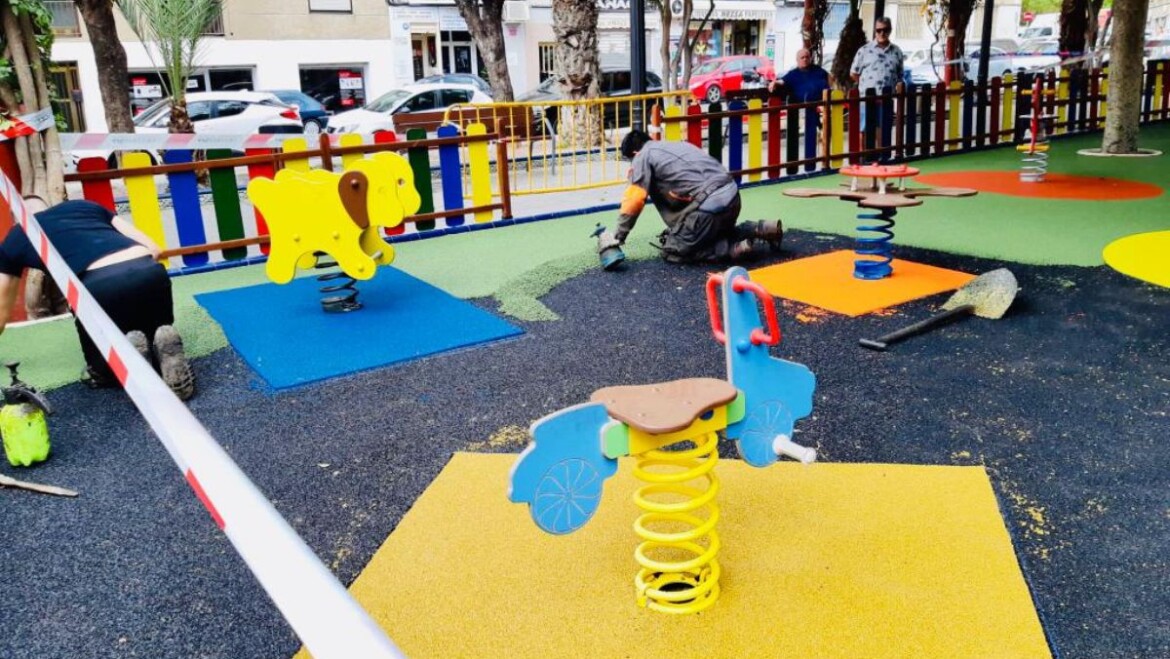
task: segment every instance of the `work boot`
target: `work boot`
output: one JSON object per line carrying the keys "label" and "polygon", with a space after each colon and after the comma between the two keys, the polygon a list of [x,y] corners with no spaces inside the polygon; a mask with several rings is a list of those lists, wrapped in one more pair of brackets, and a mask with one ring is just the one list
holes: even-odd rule
{"label": "work boot", "polygon": [[778,219],[776,220],[764,220],[757,223],[756,237],[761,238],[768,242],[772,247],[779,250],[783,235],[782,221]]}
{"label": "work boot", "polygon": [[169,325],[163,325],[156,330],[153,345],[153,351],[158,365],[158,369],[163,379],[175,394],[182,400],[187,400],[193,396],[195,389],[194,376],[185,354],[181,338],[175,329]]}
{"label": "work boot", "polygon": [[119,383],[113,375],[108,373],[108,368],[106,373],[86,365],[79,380],[88,388],[93,389],[98,389],[113,388],[119,386]]}
{"label": "work boot", "polygon": [[735,243],[731,246],[728,256],[733,261],[750,261],[759,259],[768,255],[772,251],[769,243],[765,240],[757,238],[746,238]]}
{"label": "work boot", "polygon": [[152,357],[149,343],[144,333],[139,330],[132,330],[125,335],[127,339],[148,364],[152,364]]}

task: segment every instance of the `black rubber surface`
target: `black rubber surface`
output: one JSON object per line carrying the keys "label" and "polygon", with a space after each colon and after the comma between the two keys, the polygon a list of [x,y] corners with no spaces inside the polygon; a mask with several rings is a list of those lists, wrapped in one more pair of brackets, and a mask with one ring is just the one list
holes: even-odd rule
{"label": "black rubber surface", "polygon": [[[1170,292],[1128,278],[1107,268],[1031,267],[897,248],[900,257],[977,273],[1007,265],[1021,281],[1021,296],[1003,320],[968,318],[878,353],[857,347],[858,338],[879,336],[935,312],[945,295],[901,306],[894,315],[853,318],[826,315],[798,323],[799,305],[784,305],[781,356],[807,364],[818,376],[816,409],[801,425],[797,440],[817,447],[822,461],[986,465],[1053,648],[1061,657],[1169,657],[1170,449]],[[544,300],[563,321],[526,324],[523,338],[340,379],[273,397],[229,348],[194,363],[199,389],[190,408],[340,579],[348,585],[454,451],[476,449],[503,426],[519,426],[587,397],[597,387],[696,376],[723,377],[722,353],[707,328],[702,268],[638,262],[619,273],[591,272],[554,289]],[[86,657],[288,657],[300,645],[122,392],[74,386],[52,391],[54,457],[38,468],[3,473],[80,490],[75,500],[0,489],[0,658]],[[848,240],[790,231],[786,258],[851,246]]]}

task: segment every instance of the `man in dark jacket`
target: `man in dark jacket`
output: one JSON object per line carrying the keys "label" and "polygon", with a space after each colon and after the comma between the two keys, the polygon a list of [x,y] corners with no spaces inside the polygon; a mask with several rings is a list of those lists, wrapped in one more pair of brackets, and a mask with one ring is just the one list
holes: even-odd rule
{"label": "man in dark jacket", "polygon": [[686,142],[653,141],[645,132],[634,128],[621,143],[621,155],[631,161],[630,184],[623,196],[618,224],[614,237],[622,244],[635,225],[648,197],[652,201],[667,227],[659,238],[664,259],[673,263],[720,261],[758,258],[779,249],[783,234],[780,219],[736,224],[741,208],[741,201],[737,185],[723,165],[703,151]]}
{"label": "man in dark jacket", "polygon": [[[50,208],[40,197],[27,197],[25,203],[54,247],[102,308],[148,362],[154,361],[164,380],[182,400],[194,394],[194,379],[184,353],[181,339],[173,327],[173,309],[171,283],[166,270],[156,260],[161,250],[148,236],[104,207],[89,201],[67,201]],[[0,333],[11,319],[24,268],[46,269],[21,227],[14,225],[0,245]],[[104,358],[80,322],[76,322],[77,330],[87,365],[83,380],[91,387],[111,387],[119,384]]]}

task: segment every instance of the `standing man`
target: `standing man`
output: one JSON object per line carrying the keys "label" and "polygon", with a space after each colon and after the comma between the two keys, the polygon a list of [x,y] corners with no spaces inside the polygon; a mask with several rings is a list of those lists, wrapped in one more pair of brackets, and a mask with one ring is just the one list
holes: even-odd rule
{"label": "standing man", "polygon": [[768,87],[770,94],[785,93],[791,102],[821,101],[824,91],[830,89],[831,81],[829,73],[820,66],[812,63],[810,50],[800,49],[797,53],[797,66],[786,73],[782,77],[770,82]]}
{"label": "standing man", "polygon": [[667,227],[659,238],[663,258],[670,263],[688,263],[759,258],[779,249],[782,237],[781,221],[777,219],[736,224],[741,208],[738,186],[724,166],[705,152],[687,142],[654,141],[643,131],[634,128],[623,140],[620,147],[622,156],[631,160],[630,183],[623,196],[618,224],[614,237],[620,246],[634,227],[648,197],[653,202]]}
{"label": "standing man", "polygon": [[[860,120],[865,129],[865,149],[877,148],[876,133],[879,124],[882,130],[882,146],[889,146],[893,122],[894,106],[892,95],[903,77],[904,63],[904,52],[890,41],[892,22],[887,16],[875,19],[874,40],[868,43],[857,52],[851,65],[851,77],[856,83],[862,98],[871,88],[877,95],[886,95],[891,97],[872,103],[862,102]],[[872,156],[866,159],[876,159]]]}
{"label": "standing man", "polygon": [[[783,93],[787,95],[788,101],[794,103],[817,102],[822,101],[825,92],[830,89],[831,77],[828,72],[818,65],[813,64],[810,50],[801,48],[797,53],[797,66],[786,73],[780,78],[770,83],[768,89],[771,94]],[[804,124],[804,146],[806,163],[805,171],[813,171],[817,164],[811,160],[818,156],[818,134],[821,124],[818,107],[808,107],[802,112]]]}
{"label": "standing man", "polygon": [[[30,196],[24,199],[28,211],[34,214],[45,234],[69,267],[110,318],[148,362],[154,361],[164,380],[180,399],[186,400],[194,394],[194,379],[178,333],[174,330],[171,281],[165,269],[157,260],[159,248],[148,236],[104,207],[85,200],[66,201],[50,208],[42,198]],[[24,268],[46,269],[22,228],[14,225],[0,245],[0,334],[11,317]],[[78,319],[75,324],[87,365],[82,381],[92,388],[115,387],[119,383],[100,352]]]}

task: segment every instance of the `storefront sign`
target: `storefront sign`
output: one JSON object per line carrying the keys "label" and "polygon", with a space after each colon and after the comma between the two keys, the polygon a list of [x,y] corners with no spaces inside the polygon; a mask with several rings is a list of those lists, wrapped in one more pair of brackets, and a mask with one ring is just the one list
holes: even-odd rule
{"label": "storefront sign", "polygon": [[360,77],[339,77],[339,89],[345,90],[362,89],[363,85],[363,79]]}
{"label": "storefront sign", "polygon": [[439,18],[439,26],[441,31],[468,31],[467,24],[457,10],[441,11]]}

